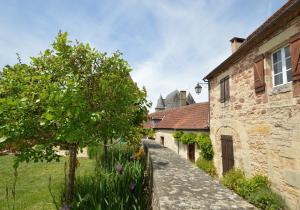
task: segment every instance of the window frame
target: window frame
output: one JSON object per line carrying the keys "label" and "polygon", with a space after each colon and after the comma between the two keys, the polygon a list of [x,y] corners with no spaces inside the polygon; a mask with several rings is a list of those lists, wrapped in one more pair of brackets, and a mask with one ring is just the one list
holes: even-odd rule
{"label": "window frame", "polygon": [[[290,51],[290,49],[290,45],[286,45],[274,50],[271,54],[271,58],[272,76],[272,81],[273,87],[278,87],[284,85],[285,85],[292,82],[292,79],[291,81],[287,81],[287,72],[292,70],[292,66],[291,68],[287,70],[286,61],[285,52],[285,48],[288,47]],[[275,74],[274,67],[274,62],[273,55],[278,52],[280,52],[281,59],[281,63],[282,69],[281,68],[282,79],[282,83],[277,85],[275,85],[275,75],[279,75],[279,73]],[[292,59],[291,58],[291,52],[290,52],[290,56],[288,58]]]}
{"label": "window frame", "polygon": [[[229,101],[230,95],[230,85],[229,78],[231,77],[227,76],[226,77],[222,77],[224,78],[220,79],[219,85],[220,83],[220,101],[221,103],[225,103],[225,102]],[[228,90],[226,93],[226,80],[228,83]],[[222,86],[223,86],[224,94],[224,98],[222,98]],[[222,85],[222,83],[223,83],[225,84]]]}

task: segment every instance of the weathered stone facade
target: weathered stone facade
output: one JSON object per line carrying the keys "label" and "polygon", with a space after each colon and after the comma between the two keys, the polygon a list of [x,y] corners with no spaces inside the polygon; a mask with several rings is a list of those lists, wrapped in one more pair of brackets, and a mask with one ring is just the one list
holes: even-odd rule
{"label": "weathered stone facade", "polygon": [[[222,176],[222,162],[221,135],[228,135],[232,136],[233,142],[234,166],[238,168],[242,168],[248,177],[255,174],[260,174],[268,176],[274,190],[280,193],[286,200],[289,206],[293,209],[300,209],[300,81],[295,82],[291,82],[281,86],[273,86],[271,53],[289,44],[289,38],[300,31],[300,19],[299,17],[282,27],[282,30],[278,31],[256,47],[251,49],[247,54],[226,69],[221,72],[216,73],[210,80],[210,134],[213,144],[215,154],[214,161],[216,167],[219,175]],[[254,70],[253,66],[255,57],[262,54],[265,55],[264,61],[266,90],[261,93],[255,93],[254,82]],[[220,103],[220,80],[229,75],[230,93],[230,100],[224,103]]]}

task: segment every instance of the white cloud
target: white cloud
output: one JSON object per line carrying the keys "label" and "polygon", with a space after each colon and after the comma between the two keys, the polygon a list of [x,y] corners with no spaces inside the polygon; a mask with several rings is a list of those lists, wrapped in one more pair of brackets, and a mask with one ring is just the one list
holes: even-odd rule
{"label": "white cloud", "polygon": [[207,101],[207,89],[203,88],[203,92],[200,96],[196,96],[194,92],[194,87],[197,82],[202,82],[202,78],[228,55],[229,51],[229,40],[224,41],[224,36],[220,36],[220,32],[224,32],[228,29],[228,25],[224,27],[221,23],[219,24],[216,20],[220,13],[225,11],[231,5],[226,1],[221,1],[217,8],[213,6],[209,7],[208,2],[202,1],[197,1],[175,5],[170,2],[161,1],[157,4],[145,4],[150,9],[157,20],[160,30],[158,35],[162,37],[161,45],[157,47],[152,56],[142,61],[134,63],[134,67],[133,78],[141,85],[145,85],[149,93],[149,97],[155,106],[158,97],[160,93],[164,96],[168,93],[176,89],[190,91],[194,96],[197,101]]}
{"label": "white cloud", "polygon": [[0,67],[16,62],[15,53],[19,51],[24,61],[30,56],[36,55],[39,51],[48,47],[59,30],[68,31],[71,37],[90,44],[98,49],[110,52],[120,50],[129,61],[133,68],[132,77],[141,86],[146,86],[150,99],[155,107],[159,94],[165,95],[175,89],[191,91],[197,101],[207,101],[207,89],[203,88],[203,94],[196,96],[194,92],[194,87],[197,82],[201,82],[203,77],[230,55],[230,45],[229,40],[234,36],[246,36],[260,24],[263,17],[255,14],[263,14],[272,13],[274,9],[273,1],[269,0],[244,1],[245,3],[257,5],[260,1],[260,7],[245,16],[237,11],[241,9],[247,10],[246,6],[242,8],[235,6],[243,1],[235,0],[188,0],[129,0],[123,1],[113,0],[91,1],[58,1],[53,0],[36,3],[13,2],[10,6],[4,4],[0,5],[2,13],[0,21],[3,30],[0,31]]}

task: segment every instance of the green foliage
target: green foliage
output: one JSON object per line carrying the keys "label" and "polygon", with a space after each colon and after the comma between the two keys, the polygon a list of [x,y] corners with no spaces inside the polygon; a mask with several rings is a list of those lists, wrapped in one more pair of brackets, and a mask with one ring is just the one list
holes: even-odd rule
{"label": "green foliage", "polygon": [[99,144],[94,143],[94,144],[89,145],[87,149],[87,153],[90,159],[96,159],[101,156],[102,156],[103,150],[103,146]]}
{"label": "green foliage", "polygon": [[[64,167],[65,161],[69,161],[67,157],[62,157],[60,162],[53,161],[49,163],[45,162],[41,163],[27,162],[21,163],[18,169],[18,176],[17,183],[15,187],[15,202],[13,199],[12,192],[14,180],[14,169],[12,166],[14,162],[14,155],[7,155],[5,156],[0,156],[0,206],[0,210],[12,210],[12,205],[14,202],[16,210],[52,210],[56,209],[53,203],[48,188],[49,182],[49,178],[51,175],[51,185],[52,191],[55,197],[56,201],[60,202],[60,196],[64,183],[64,171],[62,170]],[[79,162],[80,164],[77,169],[77,175],[81,176],[93,174],[95,166],[95,160],[84,158],[79,158]],[[8,195],[6,195],[6,190],[8,190]]]}
{"label": "green foliage", "polygon": [[155,133],[154,129],[150,128],[143,128],[142,133],[144,137],[148,137],[150,139],[155,139]]}
{"label": "green foliage", "polygon": [[261,188],[258,190],[254,192],[256,193],[251,193],[247,199],[253,204],[259,208],[261,209],[272,210],[280,210],[287,209],[285,202],[282,197],[275,193],[269,188]]}
{"label": "green foliage", "polygon": [[196,165],[201,169],[210,175],[210,176],[215,177],[217,176],[216,169],[212,160],[207,160],[202,157],[199,157],[196,162]]}
{"label": "green foliage", "polygon": [[206,134],[198,134],[196,140],[196,141],[199,146],[201,151],[201,155],[204,159],[208,160],[212,160],[213,158],[213,149],[210,137]]}
{"label": "green foliage", "polygon": [[175,140],[180,141],[182,136],[184,133],[183,131],[175,131],[174,133],[173,131],[173,136]]}
{"label": "green foliage", "polygon": [[251,203],[260,208],[269,210],[274,209],[285,209],[286,207],[284,200],[277,194],[272,191],[269,183],[267,177],[259,175],[256,175],[249,179],[246,178],[243,172],[239,169],[233,169],[227,172],[221,181],[225,186],[234,191],[242,197],[246,199]]}
{"label": "green foliage", "polygon": [[[109,157],[108,165],[102,163],[102,158],[97,159],[97,167],[96,172],[93,176],[77,177],[75,184],[75,199],[72,206],[73,210],[82,209],[146,209],[146,197],[144,189],[144,172],[145,166],[144,157],[140,160],[134,160],[132,157],[136,154],[136,149],[132,147],[128,147],[125,145],[117,145],[109,150]],[[119,171],[116,168],[116,166],[122,166]]]}
{"label": "green foliage", "polygon": [[[149,104],[146,100],[146,91],[144,87],[141,91],[129,75],[132,70],[128,63],[122,57],[121,52],[116,52],[109,56],[105,53],[100,52],[86,44],[77,41],[74,43],[67,38],[67,33],[59,33],[52,45],[52,49],[47,49],[36,57],[32,57],[29,64],[18,63],[12,66],[6,66],[0,75],[0,144],[10,143],[19,150],[15,166],[19,166],[17,161],[44,160],[50,161],[57,158],[54,152],[49,151],[55,146],[63,146],[74,150],[88,145],[92,143],[112,143],[122,138],[133,144],[137,144],[141,139],[142,122],[147,118]],[[75,154],[75,158],[69,158],[74,162],[70,165],[67,201],[71,200],[72,184],[74,179],[76,151],[69,154]],[[37,145],[45,145],[44,151],[38,150],[32,146]]]}
{"label": "green foliage", "polygon": [[230,189],[236,192],[240,192],[241,191],[240,188],[245,186],[246,179],[243,171],[239,169],[233,169],[229,171],[225,174],[225,175],[221,181],[223,185],[224,185]]}
{"label": "green foliage", "polygon": [[[0,75],[0,144],[7,143],[13,143],[18,149],[30,148],[36,144],[56,146],[66,146],[74,144],[81,148],[92,142],[105,142],[118,139],[121,135],[128,140],[135,139],[131,137],[138,135],[139,131],[136,127],[141,127],[141,123],[146,119],[148,106],[145,89],[140,90],[130,77],[131,68],[118,51],[110,56],[78,41],[74,43],[68,40],[67,33],[59,33],[52,45],[52,49],[47,49],[36,57],[32,57],[29,64],[18,63],[12,66],[6,66]],[[29,155],[34,153],[24,153],[21,150],[20,155]],[[29,156],[23,159],[30,159]]]}
{"label": "green foliage", "polygon": [[150,128],[152,129],[148,129],[148,138],[153,139],[155,139],[155,133],[154,129]]}
{"label": "green foliage", "polygon": [[180,139],[180,142],[183,144],[191,144],[195,143],[196,139],[196,134],[194,133],[183,133],[183,134]]}

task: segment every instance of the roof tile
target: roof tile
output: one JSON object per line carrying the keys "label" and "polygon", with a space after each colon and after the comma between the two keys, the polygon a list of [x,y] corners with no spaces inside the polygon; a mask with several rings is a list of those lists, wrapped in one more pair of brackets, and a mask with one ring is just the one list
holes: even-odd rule
{"label": "roof tile", "polygon": [[[180,107],[156,112],[149,114],[149,121],[144,124],[144,127],[150,128],[150,127],[158,129],[208,129],[209,102],[203,103],[197,103],[190,105]],[[156,120],[161,118],[161,120],[153,126],[151,126],[151,120]]]}

